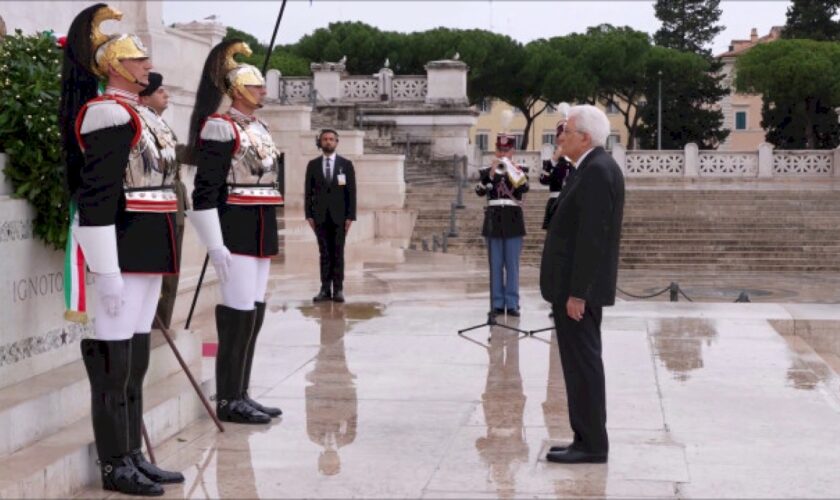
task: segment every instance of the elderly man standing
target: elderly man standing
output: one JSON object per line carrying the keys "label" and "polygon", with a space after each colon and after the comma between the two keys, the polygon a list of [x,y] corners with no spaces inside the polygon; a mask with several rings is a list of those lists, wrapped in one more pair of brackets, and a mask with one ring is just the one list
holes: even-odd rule
{"label": "elderly man standing", "polygon": [[589,104],[571,107],[566,125],[558,140],[563,152],[573,162],[575,171],[562,191],[549,224],[541,264],[540,285],[543,298],[551,303],[565,380],[570,422],[575,436],[569,446],[553,446],[545,459],[559,463],[606,463],[609,447],[606,426],[606,400],[601,338],[602,308],[615,303],[619,247],[624,201],[624,179],[619,167],[603,147],[611,129],[608,120],[602,111]]}

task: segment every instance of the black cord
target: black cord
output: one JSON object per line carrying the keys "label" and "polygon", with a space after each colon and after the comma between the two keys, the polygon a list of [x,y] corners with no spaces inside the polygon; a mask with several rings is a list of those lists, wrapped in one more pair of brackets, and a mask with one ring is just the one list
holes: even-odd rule
{"label": "black cord", "polygon": [[661,295],[670,289],[670,286],[668,286],[655,293],[648,295],[635,295],[625,291],[618,287],[616,287],[619,292],[632,298],[641,299],[646,299],[655,297]]}

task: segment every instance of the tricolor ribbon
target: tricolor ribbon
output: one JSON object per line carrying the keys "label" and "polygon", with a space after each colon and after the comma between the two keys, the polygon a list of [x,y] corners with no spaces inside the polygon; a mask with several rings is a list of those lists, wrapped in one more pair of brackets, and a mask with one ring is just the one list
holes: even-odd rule
{"label": "tricolor ribbon", "polygon": [[64,316],[66,320],[79,323],[87,323],[88,319],[86,308],[85,262],[83,251],[75,237],[72,230],[77,211],[75,201],[70,201],[70,219],[65,256],[64,282],[65,302],[66,310]]}

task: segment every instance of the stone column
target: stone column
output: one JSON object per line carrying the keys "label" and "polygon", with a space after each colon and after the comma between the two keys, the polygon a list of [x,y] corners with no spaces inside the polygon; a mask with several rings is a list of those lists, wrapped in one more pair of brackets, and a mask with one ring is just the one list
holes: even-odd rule
{"label": "stone column", "polygon": [[833,176],[836,178],[840,178],[840,146],[833,151]]}
{"label": "stone column", "polygon": [[624,145],[616,141],[612,148],[612,156],[620,168],[622,173],[622,174],[626,176],[626,149]]}
{"label": "stone column", "polygon": [[699,177],[699,149],[697,143],[687,143],[684,147],[684,163],[685,167],[684,176],[687,178],[695,178]]}
{"label": "stone column", "polygon": [[271,99],[280,99],[281,72],[276,69],[269,69],[265,75],[267,96]]}
{"label": "stone column", "polygon": [[774,145],[765,142],[759,145],[758,150],[758,178],[763,178],[765,179],[773,177],[773,155]]}
{"label": "stone column", "polygon": [[430,61],[425,67],[427,72],[428,86],[426,100],[427,104],[450,106],[467,106],[469,102],[467,94],[467,78],[468,66],[463,62],[455,60]]}
{"label": "stone column", "polygon": [[310,67],[313,74],[313,89],[317,95],[318,101],[323,102],[335,103],[340,101],[342,96],[341,76],[345,69],[344,63],[327,63],[311,63]]}
{"label": "stone column", "polygon": [[393,97],[392,80],[393,80],[394,72],[387,67],[383,67],[379,72],[373,75],[378,81],[378,92],[382,101],[391,101]]}

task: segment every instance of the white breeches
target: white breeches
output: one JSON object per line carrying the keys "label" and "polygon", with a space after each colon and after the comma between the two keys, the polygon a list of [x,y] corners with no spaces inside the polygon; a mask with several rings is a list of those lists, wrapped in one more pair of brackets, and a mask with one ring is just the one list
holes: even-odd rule
{"label": "white breeches", "polygon": [[222,300],[224,305],[234,309],[246,311],[254,309],[254,302],[264,302],[266,293],[270,264],[270,259],[234,254],[233,253],[229,270],[229,277],[226,282],[221,284]]}
{"label": "white breeches", "polygon": [[117,316],[111,316],[106,313],[98,288],[95,295],[95,308],[96,314],[94,324],[95,337],[99,340],[113,341],[130,339],[135,333],[150,333],[161,292],[162,275],[156,274],[122,274],[124,284],[123,289],[123,302]]}

